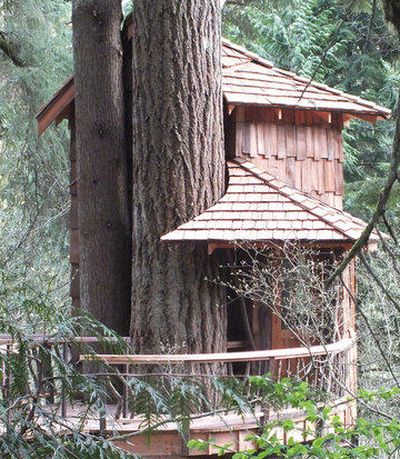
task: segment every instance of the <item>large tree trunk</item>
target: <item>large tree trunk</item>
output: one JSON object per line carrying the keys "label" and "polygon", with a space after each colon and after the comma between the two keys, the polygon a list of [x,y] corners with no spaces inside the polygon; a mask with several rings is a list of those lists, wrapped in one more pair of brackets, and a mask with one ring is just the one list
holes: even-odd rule
{"label": "large tree trunk", "polygon": [[178,243],[169,245],[160,242],[160,236],[193,218],[217,201],[224,192],[225,180],[222,121],[220,7],[219,0],[160,0],[156,1],[136,0],[133,16],[133,257],[131,335],[135,350],[142,353],[157,352],[173,347],[176,352],[218,352],[226,349],[226,311],[222,287],[212,281],[216,273],[217,262],[215,255],[208,257],[206,243]]}
{"label": "large tree trunk", "polygon": [[124,117],[124,98],[122,78],[122,50],[120,34],[121,12],[121,0],[73,0],[73,36],[75,83],[76,93],[75,104],[79,199],[80,255],[80,281],[81,305],[107,326],[122,334],[128,333],[130,316],[131,246],[130,212],[127,187],[127,153]]}

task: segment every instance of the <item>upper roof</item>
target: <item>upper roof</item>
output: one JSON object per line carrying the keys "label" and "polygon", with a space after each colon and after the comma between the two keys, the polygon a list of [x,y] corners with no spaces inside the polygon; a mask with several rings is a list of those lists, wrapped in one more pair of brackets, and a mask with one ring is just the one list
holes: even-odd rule
{"label": "upper roof", "polygon": [[[390,116],[390,111],[373,103],[345,93],[322,84],[314,82],[273,66],[273,64],[245,49],[224,39],[222,43],[223,89],[224,97],[229,105],[246,105],[282,108],[288,108],[312,110],[328,112],[333,111],[340,112],[354,116],[361,116],[365,119],[373,121],[377,118],[386,118]],[[53,122],[66,117],[75,97],[73,78],[70,78],[55,94],[47,104],[43,106],[37,115],[39,135]]]}
{"label": "upper roof", "polygon": [[[234,242],[274,241],[331,242],[352,242],[359,238],[366,225],[363,221],[307,195],[299,190],[291,187],[247,161],[239,159],[228,162],[229,184],[226,193],[217,203],[195,218],[162,237],[162,241],[196,241],[201,240],[211,242],[215,241]],[[371,237],[371,241],[377,241],[378,236],[375,232]]]}
{"label": "upper roof", "polygon": [[390,116],[390,110],[379,106],[374,103],[329,87],[329,86],[303,78],[293,73],[278,68],[268,61],[223,38],[222,54],[223,74],[223,85],[224,97],[229,104],[236,105],[253,105],[271,107],[280,107],[322,111],[336,111],[358,115],[369,115],[384,118]]}

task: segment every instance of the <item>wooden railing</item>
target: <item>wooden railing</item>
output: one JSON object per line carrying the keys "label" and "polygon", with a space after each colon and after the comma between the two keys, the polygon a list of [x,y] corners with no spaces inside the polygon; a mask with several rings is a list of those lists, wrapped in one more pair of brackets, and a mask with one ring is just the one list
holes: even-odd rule
{"label": "wooden railing", "polygon": [[[128,399],[135,395],[129,393],[129,380],[145,375],[149,377],[149,372],[154,371],[148,366],[153,366],[158,373],[167,369],[166,373],[172,376],[179,370],[185,377],[196,377],[190,370],[201,365],[210,365],[210,368],[218,368],[221,376],[245,378],[252,374],[269,373],[273,379],[278,381],[285,377],[292,377],[307,381],[311,387],[329,393],[332,398],[338,399],[344,396],[348,387],[352,384],[351,378],[354,373],[354,349],[355,343],[353,339],[343,339],[332,344],[284,349],[203,354],[152,354],[148,355],[124,354],[98,354],[88,353],[77,355],[76,344],[95,344],[100,341],[96,337],[79,337],[63,340],[34,334],[28,339],[57,349],[57,355],[72,365],[81,365],[85,362],[98,362],[102,372],[96,370],[99,377],[108,378],[117,377],[123,384],[116,385],[119,389],[114,388],[112,396],[116,405],[113,410],[114,417],[119,418],[133,417],[133,413],[128,411]],[[12,337],[0,334],[0,348],[2,353],[19,352]],[[60,401],[61,415],[67,418],[68,412],[63,380],[55,397]],[[2,388],[3,396],[7,396],[7,382],[12,376],[3,367],[2,374]],[[239,363],[246,370],[239,374],[236,367]],[[100,421],[103,427],[107,413],[102,413]],[[129,350],[128,337],[126,349]]]}
{"label": "wooden railing", "polygon": [[[187,374],[191,376],[189,368],[194,365],[210,365],[213,369],[218,368],[220,375],[245,378],[251,375],[269,373],[273,380],[278,381],[285,377],[295,378],[307,381],[311,388],[319,391],[328,393],[330,398],[339,399],[345,395],[347,390],[351,385],[351,376],[354,372],[351,354],[355,344],[354,339],[344,339],[332,344],[284,349],[204,354],[150,354],[146,355],[126,354],[86,354],[80,356],[81,361],[95,361],[102,362],[110,366],[124,366],[125,371],[119,375],[127,379],[143,374],[143,366],[167,369],[169,374],[174,375],[174,368],[179,368],[182,374]],[[126,416],[127,396],[125,391],[121,397],[120,404],[122,408],[117,410],[118,415]],[[236,374],[232,366],[238,363],[245,363],[245,374]],[[158,369],[156,375],[160,377],[162,370]],[[221,365],[227,365],[224,371]]]}
{"label": "wooden railing", "polygon": [[248,362],[276,360],[287,360],[310,357],[324,356],[339,353],[349,349],[353,347],[354,340],[350,339],[344,339],[335,343],[308,347],[302,347],[283,349],[220,353],[200,354],[113,354],[89,354],[80,356],[80,361],[99,360],[111,365],[134,364],[146,365],[165,364],[200,363],[206,364],[211,363]]}

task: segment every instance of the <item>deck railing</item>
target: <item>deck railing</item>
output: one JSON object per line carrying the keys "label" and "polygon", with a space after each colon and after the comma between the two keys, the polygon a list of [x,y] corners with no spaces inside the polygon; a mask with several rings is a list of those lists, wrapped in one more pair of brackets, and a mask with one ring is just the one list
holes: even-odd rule
{"label": "deck railing", "polygon": [[[336,399],[342,398],[352,383],[351,379],[354,374],[354,347],[355,343],[353,339],[343,339],[332,344],[284,349],[232,352],[209,354],[160,354],[154,355],[81,353],[77,355],[77,344],[96,344],[100,339],[93,337],[79,337],[63,340],[33,334],[29,340],[57,349],[57,357],[75,366],[91,365],[95,362],[97,376],[104,378],[118,378],[121,383],[114,384],[112,397],[114,401],[113,418],[132,418],[134,414],[128,407],[128,400],[135,396],[129,383],[130,379],[162,372],[172,376],[180,374],[185,377],[196,377],[190,370],[201,365],[209,365],[211,369],[217,369],[221,376],[245,378],[252,374],[269,373],[274,380],[278,381],[285,377],[297,378],[307,381],[312,388],[329,393],[330,397]],[[68,406],[65,394],[65,382],[61,380],[58,385],[54,385],[54,393],[50,396],[58,400],[62,417],[68,417]],[[0,348],[2,353],[19,352],[12,337],[0,334]],[[7,388],[13,375],[7,372],[7,368],[3,364],[1,381],[3,397],[7,397]],[[101,429],[104,429],[106,417],[111,414],[102,412],[99,418]],[[128,338],[125,350],[129,351]]]}

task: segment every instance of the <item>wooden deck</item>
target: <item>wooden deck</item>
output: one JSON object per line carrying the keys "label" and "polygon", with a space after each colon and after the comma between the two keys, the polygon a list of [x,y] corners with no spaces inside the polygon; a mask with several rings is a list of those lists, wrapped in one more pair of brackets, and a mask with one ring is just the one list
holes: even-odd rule
{"label": "wooden deck", "polygon": [[[52,405],[47,405],[49,393],[43,394],[43,411],[49,409],[55,420],[56,429],[68,430],[71,426],[88,433],[107,437],[122,449],[146,458],[174,458],[194,456],[201,457],[209,456],[217,453],[215,446],[229,446],[231,452],[243,451],[256,448],[248,435],[260,433],[264,420],[291,419],[297,428],[288,434],[279,426],[275,426],[275,434],[284,444],[290,435],[300,441],[311,440],[316,427],[306,421],[305,413],[299,410],[289,409],[276,412],[259,407],[254,411],[239,415],[233,412],[204,413],[193,416],[185,432],[181,432],[177,423],[158,417],[153,422],[151,431],[135,408],[134,402],[138,395],[134,386],[129,385],[129,379],[141,377],[137,370],[143,365],[161,364],[172,371],[168,375],[181,376],[173,369],[177,364],[179,369],[185,364],[202,364],[217,363],[226,365],[226,376],[246,379],[249,373],[239,376],[230,372],[232,364],[243,361],[249,371],[252,363],[267,362],[272,380],[278,381],[285,377],[293,377],[308,382],[309,386],[330,395],[332,414],[338,415],[347,427],[353,424],[356,414],[355,404],[346,399],[348,392],[353,393],[356,386],[356,348],[354,339],[343,339],[330,344],[308,347],[254,351],[238,351],[219,354],[173,354],[151,355],[121,354],[80,354],[79,360],[104,362],[106,373],[98,373],[96,377],[118,378],[119,383],[112,390],[114,405],[106,405],[102,415],[98,412],[87,413],[88,405],[81,400],[68,405],[63,382],[55,372],[51,393]],[[69,341],[57,341],[49,336],[45,341],[48,346],[57,347],[57,353],[72,367],[75,363],[70,347],[76,342],[98,342],[96,337],[77,337]],[[198,439],[212,442],[207,451],[194,451],[187,448],[188,439]],[[18,352],[18,347],[11,337],[0,335],[0,345],[5,353]],[[2,379],[3,396],[8,393],[9,382],[14,376],[5,372]],[[33,344],[43,342],[44,338],[40,336],[31,336]],[[40,365],[32,381],[40,381]],[[101,406],[103,398],[100,394],[97,406]],[[122,365],[125,370],[122,374],[117,367]],[[186,378],[198,376],[184,373]],[[43,419],[45,423],[47,414],[43,412]]]}
{"label": "wooden deck", "polygon": [[[230,412],[215,415],[199,415],[191,421],[189,430],[184,434],[180,432],[177,424],[173,422],[166,423],[149,433],[141,417],[115,419],[113,412],[116,406],[108,405],[106,422],[102,427],[99,419],[94,417],[85,421],[83,431],[96,435],[100,432],[110,438],[115,438],[114,443],[125,451],[137,454],[145,458],[167,457],[180,458],[192,456],[204,456],[216,454],[218,450],[216,446],[230,445],[229,449],[233,452],[243,451],[256,448],[255,443],[247,438],[250,434],[258,434],[266,413],[260,410],[242,415]],[[292,419],[296,425],[296,430],[287,435],[280,426],[275,428],[275,434],[285,444],[290,436],[301,441],[312,440],[313,436],[309,434],[316,428],[305,420],[305,413],[299,410],[287,409],[278,413],[270,411],[268,415],[269,422],[279,419]],[[331,404],[333,409],[332,414],[337,414],[345,425],[351,425],[355,418],[355,404],[340,398]],[[188,450],[187,445],[188,439],[198,439],[212,442],[207,451]],[[79,423],[81,412],[85,407],[68,407],[68,414],[66,419],[70,424]]]}

